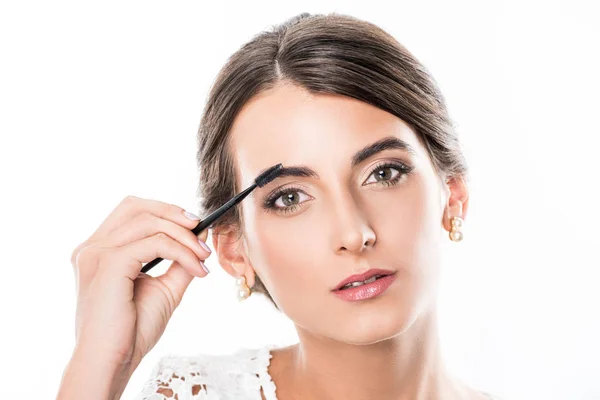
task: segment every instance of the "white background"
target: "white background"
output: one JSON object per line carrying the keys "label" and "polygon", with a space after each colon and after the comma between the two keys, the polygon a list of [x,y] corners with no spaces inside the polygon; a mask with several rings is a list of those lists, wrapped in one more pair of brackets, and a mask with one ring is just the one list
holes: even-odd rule
{"label": "white background", "polygon": [[[228,56],[258,32],[303,11],[346,13],[375,23],[390,32],[426,65],[442,88],[461,137],[471,169],[470,207],[461,244],[448,243],[440,295],[442,343],[447,363],[470,384],[510,400],[600,399],[599,236],[598,159],[600,140],[598,113],[600,31],[595,1],[548,1],[530,2],[434,1],[356,2],[319,0],[298,2],[246,2],[4,1],[0,7],[0,141],[2,262],[0,356],[2,398],[53,398],[74,344],[75,287],[70,252],[88,236],[125,195],[131,194],[177,204],[197,214],[196,130],[209,86]],[[161,340],[136,370],[122,398],[130,399],[138,392],[159,357],[168,354],[228,353],[239,347],[295,343],[294,326],[258,295],[240,304],[235,300],[234,281],[210,257],[211,276],[193,281]],[[162,273],[169,263],[163,262],[152,273]]]}

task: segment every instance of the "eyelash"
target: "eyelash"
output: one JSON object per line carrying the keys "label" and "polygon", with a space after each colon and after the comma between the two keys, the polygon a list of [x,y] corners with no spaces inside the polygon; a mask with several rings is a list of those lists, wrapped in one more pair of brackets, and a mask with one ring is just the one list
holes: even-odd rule
{"label": "eyelash", "polygon": [[[304,193],[300,188],[290,187],[283,189],[277,191],[264,202],[263,206],[266,210],[271,211],[285,213],[290,213],[296,210],[302,204],[296,204],[291,206],[279,207],[275,206],[275,202],[282,196],[287,194],[299,192]],[[401,163],[389,162],[385,162],[378,165],[371,170],[369,177],[374,173],[386,168],[391,168],[396,170],[400,173],[395,178],[387,180],[375,182],[387,186],[393,186],[399,183],[400,179],[405,175],[407,175],[411,172],[413,168]]]}

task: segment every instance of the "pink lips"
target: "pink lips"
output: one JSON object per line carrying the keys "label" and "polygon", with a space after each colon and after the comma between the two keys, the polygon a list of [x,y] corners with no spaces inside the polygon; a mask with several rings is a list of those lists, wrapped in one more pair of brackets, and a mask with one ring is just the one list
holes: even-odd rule
{"label": "pink lips", "polygon": [[362,274],[358,274],[350,276],[345,279],[339,283],[333,290],[338,290],[347,284],[354,282],[364,281],[373,277],[377,275],[390,275],[394,273],[394,271],[387,270],[381,269],[371,269]]}
{"label": "pink lips", "polygon": [[370,283],[344,289],[338,289],[346,284],[355,281],[362,281],[376,275],[382,275],[382,272],[376,273],[370,273],[376,270],[372,270],[365,274],[366,278],[358,278],[352,277],[339,284],[337,289],[332,292],[343,300],[350,301],[358,301],[373,298],[383,293],[396,279],[396,274],[394,273],[390,275],[389,272],[385,272],[389,275],[381,277]]}

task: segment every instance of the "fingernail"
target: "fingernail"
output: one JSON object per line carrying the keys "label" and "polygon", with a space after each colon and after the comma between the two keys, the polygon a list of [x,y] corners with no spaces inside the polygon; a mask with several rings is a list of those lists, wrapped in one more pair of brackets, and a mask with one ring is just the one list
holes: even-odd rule
{"label": "fingernail", "polygon": [[210,271],[202,261],[200,261],[200,264],[201,266],[207,274],[211,272]]}
{"label": "fingernail", "polygon": [[198,239],[199,244],[208,252],[211,253],[211,250],[205,242],[200,239]]}
{"label": "fingernail", "polygon": [[187,211],[186,210],[184,214],[188,219],[195,220],[200,220],[200,217],[199,217],[194,214]]}

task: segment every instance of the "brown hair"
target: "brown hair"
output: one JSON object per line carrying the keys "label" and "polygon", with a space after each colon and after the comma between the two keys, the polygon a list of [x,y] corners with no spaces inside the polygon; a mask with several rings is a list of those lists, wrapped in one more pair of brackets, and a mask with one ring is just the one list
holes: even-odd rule
{"label": "brown hair", "polygon": [[[207,215],[215,210],[241,190],[236,182],[235,163],[229,144],[229,131],[238,112],[252,97],[281,83],[291,83],[313,93],[337,94],[354,98],[382,109],[400,118],[412,127],[427,150],[439,178],[466,177],[467,168],[454,127],[448,113],[444,98],[436,82],[424,66],[403,46],[378,26],[351,16],[334,13],[328,15],[302,13],[255,36],[231,56],[214,81],[210,91],[200,124],[197,157],[200,179],[198,190],[201,215]],[[237,228],[242,236],[243,226],[237,207],[233,207],[213,228],[229,226]],[[253,291],[263,293],[277,307],[261,280],[257,275]]]}

